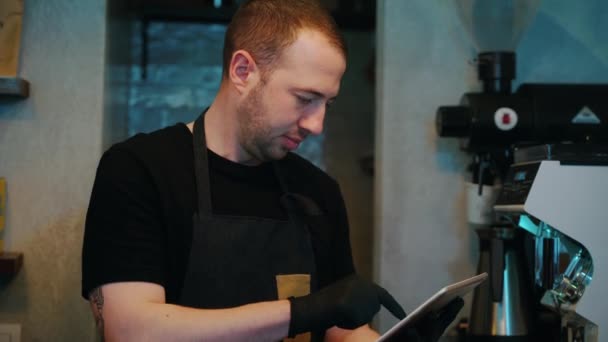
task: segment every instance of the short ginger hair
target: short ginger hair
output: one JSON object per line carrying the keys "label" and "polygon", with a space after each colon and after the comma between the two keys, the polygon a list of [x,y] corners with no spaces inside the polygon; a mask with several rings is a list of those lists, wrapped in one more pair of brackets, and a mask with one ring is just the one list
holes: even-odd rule
{"label": "short ginger hair", "polygon": [[334,47],[338,49],[346,60],[347,50],[345,41],[330,13],[315,0],[248,0],[241,5],[233,17],[228,27],[225,37],[223,53],[223,78],[227,78],[233,53],[241,49],[249,52],[264,73],[272,70],[275,62],[279,59],[284,49],[293,43],[302,29],[311,29],[322,33]]}

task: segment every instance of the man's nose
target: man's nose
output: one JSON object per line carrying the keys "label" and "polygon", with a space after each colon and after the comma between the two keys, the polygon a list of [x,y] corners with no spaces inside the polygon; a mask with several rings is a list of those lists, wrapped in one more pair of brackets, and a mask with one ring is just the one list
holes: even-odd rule
{"label": "man's nose", "polygon": [[300,119],[299,124],[300,128],[306,130],[309,134],[313,135],[317,135],[321,134],[323,130],[323,126],[324,118],[326,110],[326,106],[322,103],[314,112],[308,113]]}

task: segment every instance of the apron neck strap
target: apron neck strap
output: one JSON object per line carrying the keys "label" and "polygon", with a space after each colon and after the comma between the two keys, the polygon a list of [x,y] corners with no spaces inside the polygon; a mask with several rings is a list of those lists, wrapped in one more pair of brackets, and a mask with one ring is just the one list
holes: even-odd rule
{"label": "apron neck strap", "polygon": [[204,113],[197,118],[194,124],[193,133],[194,161],[196,186],[198,201],[198,215],[209,214],[212,212],[210,191],[209,174],[207,148],[204,125]]}

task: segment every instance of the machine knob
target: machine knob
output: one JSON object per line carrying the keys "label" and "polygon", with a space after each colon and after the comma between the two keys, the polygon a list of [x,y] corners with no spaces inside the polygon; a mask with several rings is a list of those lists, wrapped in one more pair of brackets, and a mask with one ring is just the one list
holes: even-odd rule
{"label": "machine knob", "polygon": [[436,129],[439,136],[444,137],[465,137],[470,135],[471,115],[469,108],[464,106],[442,106],[438,108],[436,115]]}

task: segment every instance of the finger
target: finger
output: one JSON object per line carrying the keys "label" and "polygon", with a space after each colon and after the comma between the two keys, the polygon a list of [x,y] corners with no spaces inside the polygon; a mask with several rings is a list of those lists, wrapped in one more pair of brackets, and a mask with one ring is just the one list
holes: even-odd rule
{"label": "finger", "polygon": [[423,342],[427,340],[422,337],[419,331],[413,327],[407,327],[409,328],[400,329],[393,335],[387,339],[387,341],[394,342],[401,342],[405,341],[410,342]]}
{"label": "finger", "polygon": [[439,315],[439,320],[440,324],[443,329],[450,325],[464,305],[464,301],[461,297],[457,297],[448,303],[441,311]]}
{"label": "finger", "polygon": [[377,285],[376,284],[379,299],[381,304],[398,319],[401,320],[407,316],[404,310],[401,306],[393,297],[387,290]]}
{"label": "finger", "polygon": [[464,301],[461,297],[457,297],[448,303],[442,310],[442,315],[452,315],[456,314],[461,310],[464,305]]}

